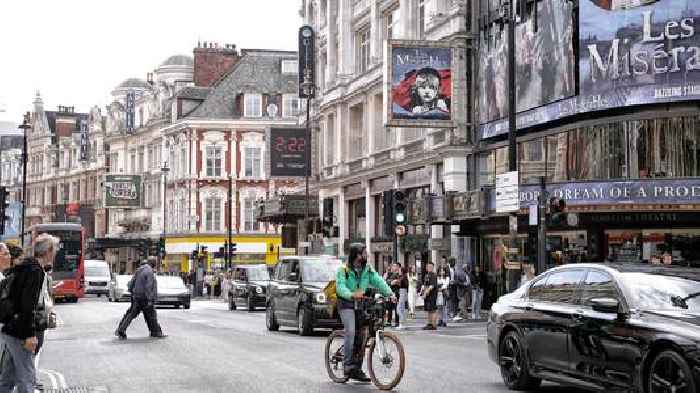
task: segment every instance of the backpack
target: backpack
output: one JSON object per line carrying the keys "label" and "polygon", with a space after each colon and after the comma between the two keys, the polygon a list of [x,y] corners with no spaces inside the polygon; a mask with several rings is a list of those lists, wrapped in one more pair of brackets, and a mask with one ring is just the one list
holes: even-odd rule
{"label": "backpack", "polygon": [[11,291],[16,275],[15,273],[9,273],[0,283],[0,323],[4,324],[8,323],[13,320],[16,316],[15,311],[15,305],[11,295]]}

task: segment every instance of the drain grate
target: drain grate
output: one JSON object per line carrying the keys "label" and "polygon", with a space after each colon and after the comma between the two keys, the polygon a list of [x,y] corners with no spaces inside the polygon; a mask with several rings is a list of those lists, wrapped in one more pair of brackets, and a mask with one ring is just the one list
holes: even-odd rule
{"label": "drain grate", "polygon": [[90,386],[79,386],[77,387],[72,387],[64,389],[45,389],[43,393],[107,393],[109,392],[106,387],[98,386],[88,387]]}

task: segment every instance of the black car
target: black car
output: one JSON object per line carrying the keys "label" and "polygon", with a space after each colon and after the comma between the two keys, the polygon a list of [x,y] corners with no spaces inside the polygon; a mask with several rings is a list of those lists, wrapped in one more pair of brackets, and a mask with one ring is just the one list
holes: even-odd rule
{"label": "black car", "polygon": [[235,267],[228,292],[229,302],[229,310],[236,310],[239,304],[245,305],[250,312],[254,311],[256,307],[266,308],[266,290],[270,280],[270,276],[266,265],[262,264],[256,265],[240,265]]}
{"label": "black car", "polygon": [[695,393],[700,386],[700,269],[640,264],[571,264],[551,270],[537,277],[513,293],[502,297],[492,307],[487,326],[487,340],[490,358],[498,364],[505,384],[512,390],[527,390],[537,388],[543,379],[597,391],[609,390],[614,391]]}
{"label": "black car", "polygon": [[310,335],[314,328],[342,328],[342,323],[335,308],[327,302],[323,290],[331,280],[335,280],[336,273],[342,264],[340,260],[334,257],[322,256],[296,256],[294,257],[283,257],[277,265],[273,278],[270,282],[269,289],[266,322],[268,330],[275,331],[281,326],[297,327],[301,335]]}

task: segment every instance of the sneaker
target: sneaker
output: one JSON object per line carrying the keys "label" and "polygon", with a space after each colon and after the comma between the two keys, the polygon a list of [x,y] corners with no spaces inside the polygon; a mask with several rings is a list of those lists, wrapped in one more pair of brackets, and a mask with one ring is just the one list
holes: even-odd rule
{"label": "sneaker", "polygon": [[425,325],[422,329],[423,330],[432,330],[432,325],[428,324],[429,325]]}
{"label": "sneaker", "polygon": [[127,339],[127,335],[125,333],[119,332],[117,329],[114,334],[121,340],[125,340]]}
{"label": "sneaker", "polygon": [[169,337],[165,334],[161,333],[157,334],[151,334],[150,337],[154,338],[158,338],[160,339]]}
{"label": "sneaker", "polygon": [[452,319],[454,322],[461,321],[464,319],[460,316],[458,315],[456,316]]}
{"label": "sneaker", "polygon": [[372,380],[361,370],[353,370],[348,374],[348,378],[351,379],[362,382],[369,382]]}

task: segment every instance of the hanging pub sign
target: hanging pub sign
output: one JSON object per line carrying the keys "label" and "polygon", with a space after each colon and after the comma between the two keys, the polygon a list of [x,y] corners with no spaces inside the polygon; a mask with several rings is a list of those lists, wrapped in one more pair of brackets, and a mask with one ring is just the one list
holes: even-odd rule
{"label": "hanging pub sign", "polygon": [[141,207],[141,177],[138,175],[106,175],[103,182],[104,190],[104,208],[137,208]]}
{"label": "hanging pub sign", "polygon": [[299,30],[298,45],[299,67],[299,97],[309,99],[315,97],[315,88],[314,84],[315,78],[315,35],[312,27],[308,25],[304,25]]}
{"label": "hanging pub sign", "polygon": [[310,176],[310,161],[311,147],[307,131],[305,128],[270,128],[269,136],[270,166],[270,177],[301,177]]}
{"label": "hanging pub sign", "polygon": [[88,127],[88,123],[87,119],[80,119],[80,161],[87,161],[89,158],[89,148],[90,144],[89,142]]}
{"label": "hanging pub sign", "polygon": [[135,92],[132,90],[128,90],[126,97],[126,116],[125,127],[127,133],[133,133],[135,128]]}
{"label": "hanging pub sign", "polygon": [[433,128],[454,127],[454,102],[455,80],[453,80],[454,67],[458,62],[456,56],[463,49],[454,47],[449,43],[429,41],[390,40],[387,44],[385,67],[385,89],[385,125],[392,127],[428,127]]}

